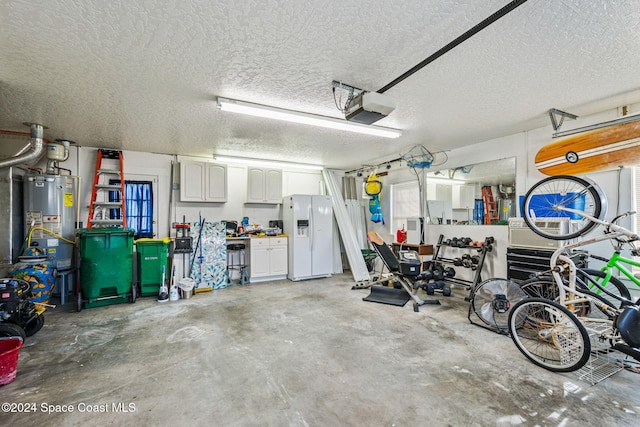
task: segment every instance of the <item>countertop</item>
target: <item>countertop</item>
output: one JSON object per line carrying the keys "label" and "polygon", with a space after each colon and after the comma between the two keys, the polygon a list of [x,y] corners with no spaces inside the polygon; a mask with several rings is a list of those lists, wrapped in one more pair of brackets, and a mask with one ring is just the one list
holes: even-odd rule
{"label": "countertop", "polygon": [[288,235],[286,234],[277,234],[279,235],[271,236],[257,236],[253,235],[249,236],[240,236],[236,237],[230,236],[226,236],[227,241],[228,240],[239,240],[257,238],[255,239],[268,238],[288,237]]}

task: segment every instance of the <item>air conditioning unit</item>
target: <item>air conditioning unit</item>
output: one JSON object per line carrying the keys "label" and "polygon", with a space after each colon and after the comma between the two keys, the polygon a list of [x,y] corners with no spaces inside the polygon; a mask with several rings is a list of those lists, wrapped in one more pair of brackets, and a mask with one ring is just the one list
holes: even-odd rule
{"label": "air conditioning unit", "polygon": [[[566,240],[553,240],[545,238],[537,234],[530,229],[522,218],[512,218],[509,218],[509,225],[508,237],[510,247],[533,248],[555,250],[571,242]],[[549,234],[566,234],[569,232],[571,225],[569,218],[539,218],[535,221],[537,227],[544,230]]]}
{"label": "air conditioning unit", "polygon": [[407,218],[407,238],[406,243],[417,245],[424,244],[424,227],[422,218]]}

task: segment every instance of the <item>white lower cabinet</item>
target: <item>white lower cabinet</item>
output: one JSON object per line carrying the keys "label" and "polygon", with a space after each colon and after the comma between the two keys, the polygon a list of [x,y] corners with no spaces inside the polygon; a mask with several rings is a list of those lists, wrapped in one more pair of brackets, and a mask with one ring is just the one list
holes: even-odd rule
{"label": "white lower cabinet", "polygon": [[288,272],[288,245],[286,237],[265,237],[263,238],[251,238],[250,243],[250,282],[284,279]]}

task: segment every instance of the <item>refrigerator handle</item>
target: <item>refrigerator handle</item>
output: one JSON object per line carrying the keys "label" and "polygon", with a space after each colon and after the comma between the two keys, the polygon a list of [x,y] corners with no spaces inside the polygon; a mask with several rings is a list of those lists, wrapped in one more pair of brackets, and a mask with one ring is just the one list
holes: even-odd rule
{"label": "refrigerator handle", "polygon": [[314,226],[314,222],[312,204],[309,204],[308,209],[308,213],[307,217],[309,218],[309,225],[308,229],[309,237],[309,250],[313,252],[314,244],[314,234],[313,230]]}

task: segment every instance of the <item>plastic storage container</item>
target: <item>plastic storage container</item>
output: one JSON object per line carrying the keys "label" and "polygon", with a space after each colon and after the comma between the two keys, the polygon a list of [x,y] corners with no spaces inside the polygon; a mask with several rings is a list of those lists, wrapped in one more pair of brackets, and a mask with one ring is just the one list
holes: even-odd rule
{"label": "plastic storage container", "polygon": [[8,337],[6,338],[0,338],[0,385],[8,384],[15,380],[17,373],[18,362],[19,356],[19,352],[22,347],[23,342],[21,338],[17,337]]}
{"label": "plastic storage container", "polygon": [[132,286],[133,272],[133,242],[134,230],[119,228],[93,228],[77,230],[76,234],[79,238],[80,293],[78,297],[78,309],[81,309],[83,303],[85,308],[89,308],[126,302],[128,301],[135,302],[136,296],[136,289]]}

